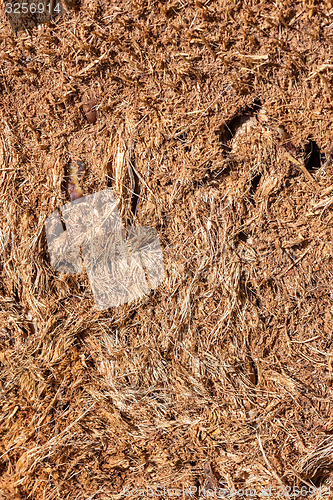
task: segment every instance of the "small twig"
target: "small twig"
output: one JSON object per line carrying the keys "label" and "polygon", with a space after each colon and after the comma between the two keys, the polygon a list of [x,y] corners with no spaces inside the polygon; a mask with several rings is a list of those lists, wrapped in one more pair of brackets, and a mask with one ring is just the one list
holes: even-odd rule
{"label": "small twig", "polygon": [[205,37],[200,33],[198,33],[199,38],[200,38],[213,58],[215,59],[216,57],[216,55],[214,51],[211,47],[209,43]]}
{"label": "small twig", "polygon": [[330,186],[322,192],[320,196],[322,197],[323,196],[327,195],[333,191],[333,185]]}
{"label": "small twig", "polygon": [[285,154],[285,155],[293,164],[301,169],[301,170],[305,175],[314,185],[316,190],[320,187],[317,181],[316,180],[310,173],[306,168],[304,164],[300,161],[292,156],[291,154],[286,151]]}
{"label": "small twig", "polygon": [[85,73],[91,69],[96,65],[102,61],[107,58],[108,54],[109,53],[105,53],[97,59],[93,61],[93,62],[89,64],[74,75],[76,77],[81,75]]}
{"label": "small twig", "polygon": [[[285,485],[277,473],[276,473],[274,468],[270,463],[267,458],[264,450],[263,447],[260,436],[261,435],[257,434],[257,438],[261,452],[266,463],[268,467],[272,472],[275,478],[282,487],[284,492],[285,488]],[[285,498],[291,499],[287,492],[286,490],[284,494]]]}
{"label": "small twig", "polygon": [[283,271],[275,278],[279,279],[282,277],[297,264],[299,263],[310,250],[312,247],[312,245],[310,245],[301,255],[300,257],[299,257],[293,262]]}
{"label": "small twig", "polygon": [[326,69],[333,69],[333,64],[323,64],[310,74],[306,79],[307,80],[311,79],[312,78]]}
{"label": "small twig", "polygon": [[333,202],[333,197],[331,197],[323,200],[319,203],[315,205],[312,209],[312,215],[313,213],[313,212],[321,208],[325,208],[325,209],[331,206]]}

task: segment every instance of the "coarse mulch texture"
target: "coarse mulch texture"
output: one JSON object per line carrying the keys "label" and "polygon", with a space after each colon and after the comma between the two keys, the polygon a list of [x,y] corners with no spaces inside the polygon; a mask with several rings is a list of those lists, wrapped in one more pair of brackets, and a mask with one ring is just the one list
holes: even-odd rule
{"label": "coarse mulch texture", "polygon": [[[333,0],[260,1],[225,0],[207,1],[89,1],[69,10],[54,22],[14,33],[0,4],[0,164],[1,186],[0,223],[0,374],[0,499],[121,499],[128,490],[152,488],[151,498],[160,498],[154,487],[179,488],[191,488],[195,499],[215,488],[224,488],[219,498],[242,498],[241,489],[252,489],[251,498],[263,498],[262,488],[271,487],[270,498],[282,498],[282,487],[290,495],[302,487],[303,497],[322,498],[333,479],[333,337],[333,258],[332,72]],[[86,274],[61,274],[52,269],[46,243],[45,218],[69,201],[68,174],[71,163],[82,160],[87,165],[81,187],[86,195],[112,186],[124,224],[156,227],[164,254],[165,278],[160,286],[137,301],[98,312]],[[84,102],[96,102],[96,121],[86,119]]]}

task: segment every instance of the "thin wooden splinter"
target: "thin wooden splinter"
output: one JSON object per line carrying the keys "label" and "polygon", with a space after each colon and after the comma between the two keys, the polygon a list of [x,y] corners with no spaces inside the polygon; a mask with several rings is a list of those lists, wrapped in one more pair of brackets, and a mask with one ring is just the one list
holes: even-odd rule
{"label": "thin wooden splinter", "polygon": [[308,179],[314,186],[316,190],[319,188],[319,185],[317,181],[316,180],[306,168],[304,164],[300,161],[292,156],[291,154],[286,151],[285,150],[285,155],[288,159],[290,161],[302,171]]}

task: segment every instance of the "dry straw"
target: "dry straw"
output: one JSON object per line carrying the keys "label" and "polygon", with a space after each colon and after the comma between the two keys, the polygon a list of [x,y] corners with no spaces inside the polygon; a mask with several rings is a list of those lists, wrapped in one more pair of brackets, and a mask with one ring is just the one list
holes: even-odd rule
{"label": "dry straw", "polygon": [[[0,499],[121,499],[123,488],[220,486],[232,490],[251,488],[260,499],[262,488],[272,487],[272,499],[282,487],[316,489],[317,499],[330,486],[332,475],[332,199],[332,120],[331,1],[245,3],[233,1],[195,2],[120,1],[115,3],[88,0],[50,24],[13,33],[0,4],[0,179],[1,193],[0,216],[0,379]],[[44,225],[48,216],[69,201],[67,175],[71,164],[83,160],[87,168],[81,186],[86,195],[112,187],[123,223],[155,227],[162,242],[166,279],[147,296],[115,308],[97,311],[85,271],[78,275],[57,273],[50,264]],[[88,95],[95,99],[96,118],[88,119],[81,111]]]}

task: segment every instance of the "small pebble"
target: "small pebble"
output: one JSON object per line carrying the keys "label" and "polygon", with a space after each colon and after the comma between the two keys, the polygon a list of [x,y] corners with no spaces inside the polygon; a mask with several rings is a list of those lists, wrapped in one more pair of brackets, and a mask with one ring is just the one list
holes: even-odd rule
{"label": "small pebble", "polygon": [[87,119],[90,124],[94,124],[96,121],[97,117],[97,113],[95,108],[97,104],[95,99],[91,98],[90,99],[86,101],[83,105],[83,110],[85,115]]}

